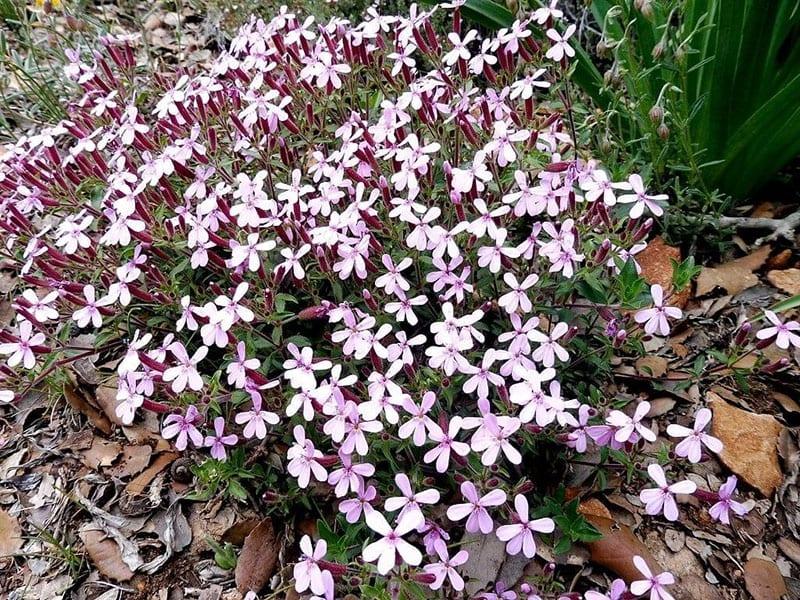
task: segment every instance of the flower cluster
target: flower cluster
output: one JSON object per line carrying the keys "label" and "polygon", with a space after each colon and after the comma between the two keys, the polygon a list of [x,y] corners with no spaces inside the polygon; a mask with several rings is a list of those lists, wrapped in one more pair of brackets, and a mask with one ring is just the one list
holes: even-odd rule
{"label": "flower cluster", "polygon": [[[587,355],[635,352],[644,336],[666,336],[681,315],[660,286],[644,287],[635,260],[667,196],[648,195],[640,176],[615,177],[576,147],[557,95],[572,47],[552,26],[557,10],[519,22],[488,39],[463,30],[456,5],[453,32],[441,39],[431,26],[431,11],[393,18],[370,13],[359,26],[338,19],[322,26],[284,11],[269,22],[253,19],[206,72],[148,80],[143,94],[131,39],[111,37],[89,63],[74,55],[67,71],[83,91],[68,120],[12,146],[0,165],[0,222],[4,256],[27,286],[15,300],[16,321],[0,335],[0,400],[8,402],[80,357],[101,352],[117,357],[117,418],[130,425],[144,409],[165,414],[162,433],[180,449],[205,449],[216,461],[263,440],[287,442],[284,465],[296,488],[332,496],[347,523],[364,523],[374,534],[361,555],[384,575],[406,568],[431,587],[464,588],[458,569],[468,558],[468,549],[452,550],[452,523],[502,540],[510,554],[536,555],[536,537],[556,533],[554,520],[531,509],[534,491],[523,464],[545,443],[582,454],[590,444],[628,450],[656,436],[645,420],[650,405],[602,413],[584,393],[579,399],[576,367]],[[342,566],[323,561],[327,547],[305,539],[295,573],[297,591],[331,599]],[[641,492],[650,513],[676,517],[674,494],[693,492],[685,482],[668,485],[659,465],[647,468],[659,488]],[[684,439],[675,451],[693,462],[720,444],[703,432],[710,415],[701,412],[693,429],[675,426],[667,433]],[[795,324],[773,322],[778,345],[798,344]],[[728,486],[711,512],[721,520],[738,507]],[[76,347],[71,340],[78,331],[94,333],[93,348]],[[669,582],[648,574],[640,593]]]}

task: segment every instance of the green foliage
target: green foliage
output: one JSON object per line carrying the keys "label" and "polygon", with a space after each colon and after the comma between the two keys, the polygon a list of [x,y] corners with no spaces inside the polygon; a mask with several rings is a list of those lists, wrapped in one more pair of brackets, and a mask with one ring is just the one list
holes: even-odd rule
{"label": "green foliage", "polygon": [[578,497],[566,503],[565,496],[565,490],[561,486],[554,497],[548,497],[544,499],[543,514],[552,517],[562,535],[555,545],[553,550],[557,554],[565,554],[574,543],[598,541],[603,535],[587,521],[578,511],[579,501]]}
{"label": "green foliage", "polygon": [[197,489],[187,496],[192,500],[206,500],[220,493],[242,502],[248,501],[248,493],[244,483],[249,480],[255,480],[266,484],[274,483],[275,475],[266,472],[261,465],[246,465],[244,448],[238,447],[231,452],[227,461],[223,462],[213,459],[208,459],[198,465],[194,466],[192,470],[198,481]]}
{"label": "green foliage", "polygon": [[[600,47],[610,53],[613,61],[605,79],[607,84],[599,89],[583,87],[597,105],[610,111],[617,119],[618,131],[629,140],[636,139],[652,147],[650,152],[656,172],[662,174],[668,169],[686,171],[709,189],[719,189],[741,198],[754,190],[800,152],[800,108],[795,100],[800,93],[800,47],[792,43],[800,31],[800,0],[656,0],[646,3],[648,11],[638,11],[631,0],[592,0],[591,11],[602,30]],[[586,53],[576,57],[584,70],[591,70],[591,58]],[[669,131],[668,143],[658,144],[659,127]]]}
{"label": "green foliage", "polygon": [[215,541],[211,537],[206,537],[206,541],[214,552],[214,560],[220,568],[227,570],[233,570],[236,566],[237,560],[236,549],[232,544],[228,543],[221,544]]}
{"label": "green foliage", "polygon": [[[716,189],[738,198],[746,197],[800,153],[800,43],[800,0],[649,0],[640,4],[630,0],[594,0],[586,3],[602,34],[597,46],[599,58],[575,43],[576,56],[571,78],[603,113],[587,117],[587,124],[596,126],[598,147],[614,139],[617,154],[649,165],[662,182],[675,175],[696,194],[707,198],[701,211],[720,201],[711,194]],[[515,17],[508,9],[492,0],[469,0],[462,9],[464,17],[485,28],[496,29],[509,26]],[[602,74],[597,65],[611,63]]]}

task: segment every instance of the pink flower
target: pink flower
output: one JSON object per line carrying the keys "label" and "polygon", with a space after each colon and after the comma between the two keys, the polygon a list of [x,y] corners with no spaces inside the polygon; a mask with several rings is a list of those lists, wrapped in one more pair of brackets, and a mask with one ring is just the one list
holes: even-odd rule
{"label": "pink flower", "polygon": [[17,337],[17,341],[13,342],[0,344],[0,354],[10,355],[7,361],[8,366],[13,368],[22,363],[24,368],[29,370],[34,368],[36,363],[36,357],[33,348],[43,344],[46,338],[44,334],[40,332],[33,334],[33,329],[32,325],[29,321],[23,320],[19,322],[19,331]]}
{"label": "pink flower", "polygon": [[362,556],[366,562],[377,562],[378,574],[385,575],[394,568],[398,557],[407,564],[413,566],[419,565],[422,560],[422,552],[401,537],[418,528],[423,522],[420,518],[420,513],[407,513],[394,528],[390,526],[382,514],[376,511],[365,514],[368,527],[383,537],[377,541],[371,543],[364,548]]}
{"label": "pink flower", "polygon": [[203,419],[194,405],[190,405],[187,409],[185,416],[178,414],[171,414],[166,417],[164,421],[164,427],[162,430],[162,436],[166,439],[170,439],[177,436],[175,443],[175,447],[179,450],[185,450],[187,446],[187,440],[191,440],[195,447],[202,447],[204,440],[203,436],[195,425]]}
{"label": "pink flower", "polygon": [[672,424],[667,427],[667,432],[671,437],[686,438],[675,446],[675,453],[679,456],[688,458],[691,463],[697,463],[701,460],[702,448],[704,445],[711,451],[715,453],[721,452],[723,448],[723,444],[719,439],[704,432],[712,418],[712,412],[707,408],[702,408],[697,411],[694,425],[692,429],[675,424]]}
{"label": "pink flower", "polygon": [[565,57],[574,57],[575,53],[574,49],[567,42],[569,38],[573,35],[576,30],[576,26],[572,24],[568,26],[563,35],[558,33],[555,29],[548,29],[546,35],[553,43],[546,53],[546,57],[555,61],[560,61]]}
{"label": "pink flower", "polygon": [[658,284],[651,285],[651,296],[653,300],[654,307],[637,311],[634,316],[635,321],[640,324],[644,323],[644,329],[647,334],[653,334],[657,332],[663,336],[668,336],[670,329],[668,318],[679,319],[684,315],[679,308],[666,306],[663,305],[663,288]]}
{"label": "pink flower", "polygon": [[454,504],[447,509],[447,517],[452,521],[459,521],[467,517],[466,530],[471,533],[481,532],[486,535],[493,530],[494,524],[486,508],[503,505],[506,501],[506,493],[499,489],[491,490],[480,498],[473,482],[466,481],[461,484],[460,491],[468,502],[463,504]]}
{"label": "pink flower", "polygon": [[347,494],[350,490],[355,493],[362,489],[364,484],[364,477],[368,477],[374,474],[375,468],[371,463],[353,464],[351,455],[340,452],[340,459],[342,463],[342,468],[332,471],[328,477],[328,484],[335,486],[334,490],[337,497],[341,497]]}
{"label": "pink flower", "polygon": [[654,463],[646,468],[650,477],[659,487],[645,489],[640,492],[639,498],[644,504],[648,515],[657,515],[663,511],[665,518],[670,521],[676,521],[679,514],[674,494],[693,494],[697,488],[696,484],[689,480],[685,480],[671,484],[668,484],[662,467]]}
{"label": "pink flower", "polygon": [[190,358],[183,344],[179,342],[173,342],[168,348],[178,361],[178,365],[165,370],[162,376],[164,382],[172,382],[172,390],[176,393],[181,393],[187,386],[194,391],[200,391],[203,387],[203,380],[197,369],[197,364],[206,357],[209,349],[205,346],[200,346],[193,356]]}
{"label": "pink flower", "polygon": [[614,435],[615,441],[622,443],[627,442],[636,443],[639,434],[643,438],[651,442],[656,441],[656,436],[652,430],[643,425],[641,421],[650,412],[650,402],[643,401],[638,404],[632,417],[618,410],[613,410],[607,415],[606,422],[617,430]]}
{"label": "pink flower", "polygon": [[[669,199],[666,194],[652,196],[646,194],[641,176],[637,174],[631,174],[628,180],[630,187],[634,193],[632,194],[621,195],[618,199],[618,203],[634,203],[629,213],[630,218],[635,219],[641,217],[646,207],[652,214],[657,217],[662,215],[664,211],[656,201],[663,201]],[[618,185],[614,187],[622,187]]]}
{"label": "pink flower", "polygon": [[451,558],[449,555],[445,541],[438,540],[433,544],[440,561],[424,566],[424,572],[433,574],[436,579],[430,585],[431,590],[437,590],[442,587],[446,579],[449,579],[452,588],[456,591],[460,591],[464,589],[464,581],[455,568],[462,565],[468,560],[469,556],[468,552],[464,550],[460,550]]}
{"label": "pink flower", "polygon": [[499,298],[498,305],[505,309],[509,313],[515,313],[518,309],[523,313],[529,313],[532,309],[532,304],[529,298],[527,290],[534,286],[538,282],[539,278],[536,274],[530,274],[519,284],[513,273],[506,273],[503,278],[504,282],[510,287],[511,291]]}
{"label": "pink flower", "polygon": [[654,576],[643,557],[637,555],[633,557],[633,561],[636,567],[645,578],[644,580],[638,580],[631,583],[630,589],[631,593],[637,596],[641,596],[650,591],[650,600],[673,600],[673,596],[664,589],[664,586],[675,584],[675,578],[670,572],[663,572]]}
{"label": "pink flower", "polygon": [[729,476],[725,483],[721,486],[718,492],[719,500],[709,509],[709,513],[712,518],[721,522],[727,525],[730,524],[730,520],[729,511],[731,510],[737,515],[742,516],[748,513],[749,509],[743,504],[732,499],[733,495],[736,493],[737,481],[736,476]]}
{"label": "pink flower", "polygon": [[516,417],[497,417],[491,413],[484,415],[482,428],[472,435],[471,447],[474,452],[482,452],[481,462],[485,467],[495,464],[500,452],[513,464],[520,464],[522,460],[520,452],[510,443],[509,438],[520,429],[521,421]]}
{"label": "pink flower", "polygon": [[440,498],[440,494],[438,490],[430,489],[415,493],[412,488],[408,477],[403,472],[395,475],[394,481],[403,495],[401,496],[387,498],[384,505],[384,509],[391,512],[401,510],[397,517],[398,522],[403,520],[409,514],[413,514],[418,521],[424,521],[424,517],[420,505],[429,505],[436,504]]}
{"label": "pink flower", "polygon": [[296,425],[293,431],[295,442],[287,452],[288,463],[287,470],[290,474],[298,479],[298,484],[302,489],[308,486],[312,474],[319,481],[325,481],[327,478],[327,470],[318,462],[323,456],[321,452],[315,448],[313,443],[305,437],[305,431],[302,426]]}
{"label": "pink flower", "polygon": [[434,422],[427,415],[433,406],[436,400],[436,394],[431,391],[427,391],[423,396],[421,403],[417,405],[409,398],[404,399],[403,408],[412,416],[409,420],[404,422],[398,429],[398,434],[402,440],[412,437],[413,443],[417,446],[423,446],[427,437],[427,432]]}
{"label": "pink flower", "polygon": [[293,343],[290,342],[286,348],[293,357],[283,362],[284,374],[284,378],[288,379],[291,386],[298,389],[305,390],[311,390],[317,386],[316,378],[313,371],[328,370],[333,366],[330,360],[313,361],[313,349],[310,347],[305,347],[301,350]]}
{"label": "pink flower", "polygon": [[446,433],[437,423],[433,422],[427,427],[429,431],[428,436],[432,441],[437,442],[437,446],[426,453],[423,458],[424,463],[436,462],[436,470],[440,473],[445,473],[450,465],[451,450],[462,457],[466,456],[470,451],[469,445],[463,442],[460,442],[455,439],[461,429],[462,419],[458,416],[454,416],[450,421]]}
{"label": "pink flower", "polygon": [[112,304],[113,300],[111,296],[106,296],[96,301],[96,294],[94,286],[90,285],[85,285],[83,290],[85,301],[84,306],[73,313],[72,317],[76,322],[79,327],[83,328],[88,326],[90,322],[94,328],[99,328],[102,324],[102,315],[99,308]]}
{"label": "pink flower", "polygon": [[266,425],[277,425],[280,421],[279,416],[272,412],[266,411],[261,409],[260,402],[256,402],[250,411],[244,411],[236,414],[235,418],[235,422],[240,425],[245,424],[243,434],[246,439],[250,439],[255,436],[259,439],[265,439],[267,431]]}
{"label": "pink flower", "polygon": [[766,309],[764,313],[767,319],[771,322],[773,326],[764,328],[757,332],[756,337],[763,340],[768,339],[775,338],[775,344],[782,349],[788,349],[790,344],[796,347],[800,348],[800,335],[794,332],[800,331],[800,323],[793,321],[782,322],[774,312]]}
{"label": "pink flower", "polygon": [[373,511],[372,502],[377,498],[377,490],[371,485],[364,487],[363,483],[360,483],[356,498],[344,500],[339,504],[339,511],[345,514],[345,518],[348,523],[357,523],[362,513],[366,515]]}
{"label": "pink flower", "polygon": [[569,360],[569,353],[556,341],[568,333],[569,329],[569,325],[563,322],[559,322],[554,326],[548,335],[536,329],[530,330],[527,335],[529,340],[540,344],[532,354],[531,358],[546,367],[554,367],[557,358],[561,361],[565,362]]}
{"label": "pink flower", "polygon": [[315,594],[320,596],[333,593],[333,579],[330,571],[319,568],[319,562],[325,557],[327,550],[327,543],[321,539],[313,547],[311,539],[307,534],[300,539],[300,549],[302,553],[300,560],[294,565],[293,574],[295,582],[295,589],[298,593],[302,593],[309,589]]}
{"label": "pink flower", "polygon": [[206,436],[204,445],[211,448],[210,453],[213,458],[222,461],[226,460],[226,453],[225,446],[232,446],[236,444],[238,440],[238,436],[234,434],[224,435],[225,419],[221,416],[217,416],[214,421],[214,426],[215,434]]}
{"label": "pink flower", "polygon": [[612,583],[608,593],[606,594],[594,591],[587,591],[584,596],[585,600],[621,600],[628,590],[626,584],[622,579],[615,579]]}
{"label": "pink flower", "polygon": [[497,528],[496,535],[502,541],[507,542],[506,550],[509,555],[515,555],[521,552],[528,558],[533,558],[536,553],[536,545],[533,532],[550,533],[556,528],[553,520],[549,518],[543,518],[529,521],[529,507],[527,499],[522,495],[516,495],[514,502],[518,522],[510,525],[504,525]]}

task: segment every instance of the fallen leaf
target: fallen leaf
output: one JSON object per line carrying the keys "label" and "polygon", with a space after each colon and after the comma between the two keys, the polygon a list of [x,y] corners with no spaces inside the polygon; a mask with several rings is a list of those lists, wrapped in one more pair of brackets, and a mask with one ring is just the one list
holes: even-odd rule
{"label": "fallen leaf", "polygon": [[777,539],[777,544],[781,551],[793,562],[797,565],[800,565],[800,544],[787,537]]}
{"label": "fallen leaf", "polygon": [[650,552],[626,525],[615,521],[609,510],[599,501],[595,499],[590,499],[580,504],[579,511],[589,523],[593,525],[603,536],[599,541],[585,543],[591,554],[592,562],[610,570],[629,583],[634,580],[641,579],[641,574],[633,563],[633,557],[637,555],[642,557],[654,573],[660,573],[662,570]]}
{"label": "fallen leaf", "polygon": [[101,467],[108,467],[114,463],[122,451],[122,446],[117,442],[109,441],[95,436],[91,445],[88,449],[81,451],[81,461],[90,469],[97,470]]}
{"label": "fallen leaf", "polygon": [[17,519],[5,511],[0,510],[0,558],[4,558],[12,555],[16,553],[21,549],[23,542],[21,528]]}
{"label": "fallen leaf", "polygon": [[134,476],[144,470],[149,464],[152,453],[150,446],[144,445],[131,445],[123,448],[121,457],[118,463],[106,471],[112,476],[121,478]]}
{"label": "fallen leaf", "polygon": [[77,388],[67,383],[64,389],[65,398],[72,408],[85,415],[96,429],[109,436],[112,431],[112,423],[104,413],[90,403],[84,394]]}
{"label": "fallen leaf", "polygon": [[800,269],[794,268],[783,270],[775,270],[767,272],[767,279],[771,284],[792,296],[796,295],[800,295]]}
{"label": "fallen leaf", "polygon": [[712,433],[723,442],[724,448],[719,456],[723,463],[746,482],[759,490],[765,496],[769,498],[783,480],[778,458],[777,444],[782,428],[781,424],[771,415],[754,414],[732,406],[716,394],[709,391],[707,397],[709,405],[713,410]]}
{"label": "fallen leaf", "polygon": [[91,562],[101,574],[116,581],[121,582],[130,580],[134,574],[122,559],[120,547],[102,531],[91,529],[80,531],[79,535],[85,547]]}
{"label": "fallen leaf", "polygon": [[[672,293],[673,270],[673,261],[680,263],[682,258],[680,249],[669,245],[659,236],[650,241],[644,250],[636,254],[636,260],[641,268],[641,276],[649,284],[658,284],[662,286],[668,295]],[[690,287],[670,296],[670,305],[677,306],[683,308],[689,300],[691,293]]]}
{"label": "fallen leaf", "polygon": [[754,600],[779,600],[787,591],[786,585],[784,579],[775,563],[771,561],[758,558],[752,558],[744,565],[744,575],[746,587]]}
{"label": "fallen leaf", "polygon": [[479,533],[472,533],[466,532],[463,537],[460,546],[464,548],[469,554],[468,560],[460,569],[461,574],[468,578],[465,589],[468,597],[472,598],[495,581],[506,557],[505,544],[493,535],[486,536]]}
{"label": "fallen leaf", "polygon": [[250,591],[258,593],[270,578],[276,568],[278,559],[278,545],[272,520],[266,517],[250,533],[245,540],[235,568],[235,580],[238,591],[244,594]]}
{"label": "fallen leaf", "polygon": [[116,414],[116,408],[119,403],[116,397],[118,392],[118,388],[115,384],[116,378],[110,382],[100,386],[95,391],[95,399],[97,404],[110,421],[119,426],[123,425],[122,420]]}
{"label": "fallen leaf", "polygon": [[180,456],[176,453],[172,452],[166,452],[157,456],[150,466],[127,484],[125,488],[126,494],[134,496],[143,493],[152,480],[165,468],[176,459]]}
{"label": "fallen leaf", "polygon": [[757,284],[759,280],[754,271],[758,270],[768,258],[771,251],[771,246],[765,245],[749,255],[714,267],[703,267],[696,281],[696,296],[703,296],[708,294],[718,287],[724,289],[729,295],[735,295]]}
{"label": "fallen leaf", "polygon": [[774,391],[772,394],[774,400],[779,403],[784,410],[788,412],[796,413],[800,412],[800,404],[791,397],[786,394],[779,392]]}
{"label": "fallen leaf", "polygon": [[664,357],[652,355],[639,358],[635,363],[636,369],[642,377],[643,376],[657,379],[662,377],[667,372],[668,362]]}

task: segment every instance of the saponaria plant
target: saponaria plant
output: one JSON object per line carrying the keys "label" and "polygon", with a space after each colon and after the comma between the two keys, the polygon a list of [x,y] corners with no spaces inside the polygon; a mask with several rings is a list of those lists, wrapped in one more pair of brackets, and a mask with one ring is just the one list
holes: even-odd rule
{"label": "saponaria plant", "polygon": [[[352,584],[352,576],[386,576],[390,585],[421,585],[458,592],[465,586],[459,572],[471,548],[458,548],[461,531],[500,538],[509,553],[533,558],[540,535],[564,549],[570,539],[557,513],[540,508],[557,483],[533,485],[534,473],[556,476],[548,451],[566,460],[594,446],[651,465],[638,471],[647,512],[677,519],[676,494],[696,493],[722,522],[746,510],[733,499],[735,478],[718,494],[681,479],[679,463],[669,475],[645,443],[655,440],[646,402],[624,408],[584,380],[606,376],[613,356],[641,354],[646,336],[665,336],[682,316],[660,285],[645,285],[634,256],[645,247],[653,218],[663,214],[666,195],[650,195],[637,173],[619,182],[574,143],[562,94],[570,39],[551,31],[553,14],[516,22],[489,39],[462,29],[457,5],[451,34],[441,38],[430,25],[432,11],[391,18],[370,12],[359,26],[339,19],[322,26],[283,11],[271,21],[251,20],[206,71],[143,79],[137,75],[133,38],[109,37],[88,63],[73,53],[68,71],[84,92],[61,124],[14,144],[0,162],[2,253],[27,287],[14,299],[15,319],[1,334],[0,399],[9,403],[54,379],[79,358],[98,354],[116,360],[117,418],[130,425],[146,410],[163,414],[162,434],[180,450],[196,448],[217,464],[266,443],[290,477],[274,482],[264,501],[308,503],[308,494],[331,502],[357,551],[326,558],[329,543],[303,538],[295,574],[296,591],[330,599]],[[705,432],[711,414],[702,408],[692,429],[675,425],[667,433],[681,440],[675,453],[694,463],[721,444]],[[666,594],[670,574],[654,575],[641,560],[644,579],[624,594]],[[773,324],[763,337],[797,345],[796,323]]]}

